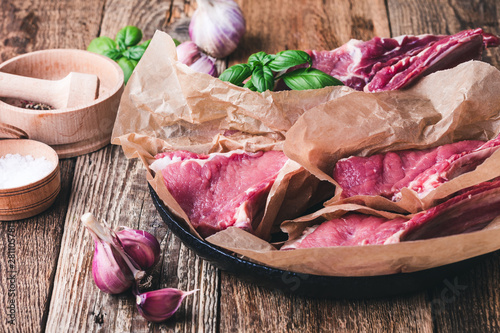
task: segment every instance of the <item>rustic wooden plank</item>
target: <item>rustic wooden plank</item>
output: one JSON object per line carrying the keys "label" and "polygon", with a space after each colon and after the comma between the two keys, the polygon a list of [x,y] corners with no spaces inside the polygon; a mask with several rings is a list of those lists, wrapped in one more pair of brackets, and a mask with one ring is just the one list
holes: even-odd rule
{"label": "rustic wooden plank", "polygon": [[60,244],[64,219],[66,212],[75,162],[74,158],[60,162],[61,174],[61,191],[53,206],[38,216],[24,220],[8,222],[0,222],[0,233],[1,237],[0,246],[0,290],[2,309],[0,313],[0,332],[39,332],[43,330],[47,314]]}
{"label": "rustic wooden plank", "polygon": [[[61,161],[62,189],[54,205],[47,211],[33,218],[24,220],[0,224],[0,232],[2,236],[0,265],[2,272],[0,276],[3,304],[8,305],[11,301],[15,306],[15,324],[9,324],[10,312],[4,306],[0,314],[0,332],[38,332],[44,330],[63,229],[68,203],[75,163],[75,159]],[[53,48],[80,48],[87,44],[98,32],[102,6],[101,0],[59,2],[40,0],[33,1],[0,1],[0,60],[4,61],[14,56],[35,50]],[[9,238],[15,245],[15,278],[9,281],[14,281],[15,292],[9,296],[6,279],[12,276],[8,272],[8,243]]]}
{"label": "rustic wooden plank", "polygon": [[[500,4],[496,1],[492,0],[482,1],[463,1],[455,0],[451,1],[439,0],[422,0],[412,1],[388,0],[388,6],[392,36],[396,36],[406,34],[423,34],[427,33],[438,34],[453,34],[465,29],[482,28],[487,32],[491,33],[500,34],[499,21],[500,23]],[[500,52],[495,48],[485,51],[484,60],[500,69]]]}
{"label": "rustic wooden plank", "polygon": [[337,300],[315,299],[293,295],[256,286],[223,273],[221,277],[221,332],[343,332],[347,331],[366,332],[432,332],[432,325],[429,305],[425,300],[425,293],[408,296],[374,300]]}
{"label": "rustic wooden plank", "polygon": [[73,1],[69,0],[63,1],[35,0],[33,1],[0,1],[0,14],[2,18],[0,25],[1,32],[0,49],[0,60],[4,61],[16,55],[40,49],[59,48],[84,48],[98,34],[104,0],[77,0]]}
{"label": "rustic wooden plank", "polygon": [[367,39],[377,35],[389,35],[389,28],[384,1],[380,0],[372,1],[337,0],[333,1],[293,1],[285,0],[267,1],[263,0],[255,1],[248,1],[238,0],[246,20],[247,31],[235,53],[230,56],[230,64],[245,62],[250,54],[260,51],[274,53],[287,49],[332,49],[343,44],[352,38],[361,39]]}
{"label": "rustic wooden plank", "polygon": [[500,252],[497,252],[486,257],[471,268],[456,276],[452,276],[445,280],[430,292],[430,300],[435,330],[438,332],[496,332],[500,331]]}
{"label": "rustic wooden plank", "polygon": [[[451,277],[429,291],[429,298],[435,330],[439,332],[483,332],[499,330],[500,305],[499,285],[500,255],[496,253],[483,260],[479,264],[457,276]],[[500,34],[500,6],[497,1],[463,1],[425,0],[411,1],[389,0],[388,5],[392,35],[433,33],[438,34],[452,34],[462,30],[480,27],[491,33]],[[500,53],[498,49],[494,48],[486,51],[483,60],[488,62],[500,69]]]}

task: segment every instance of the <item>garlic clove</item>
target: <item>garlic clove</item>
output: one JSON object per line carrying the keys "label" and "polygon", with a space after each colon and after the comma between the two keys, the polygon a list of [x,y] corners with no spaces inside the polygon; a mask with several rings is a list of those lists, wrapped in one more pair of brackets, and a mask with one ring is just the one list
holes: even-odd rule
{"label": "garlic clove", "polygon": [[195,43],[191,41],[186,41],[177,46],[176,51],[177,49],[177,52],[178,60],[183,63],[189,66],[190,66],[197,60],[201,57],[201,54],[199,49]]}
{"label": "garlic clove", "polygon": [[145,271],[151,268],[157,264],[160,258],[161,249],[160,245],[155,236],[145,231],[132,229],[125,227],[119,227],[122,228],[115,233],[121,243],[126,254],[132,258],[135,263],[139,266],[139,268]]}
{"label": "garlic clove", "polygon": [[173,288],[167,288],[139,294],[136,297],[137,309],[142,316],[149,321],[154,322],[160,322],[169,318],[177,311],[185,297],[199,290],[198,289],[187,292]]}
{"label": "garlic clove", "polygon": [[202,50],[209,55],[218,58],[224,58],[235,50],[246,29],[243,14],[237,3],[232,0],[197,0],[198,7],[193,14],[189,27],[189,32],[191,40]]}
{"label": "garlic clove", "polygon": [[114,294],[123,292],[132,286],[135,281],[139,281],[145,276],[145,272],[139,269],[137,264],[125,253],[123,246],[118,238],[115,234],[108,226],[100,224],[91,213],[86,213],[81,218],[82,221],[94,240],[95,246],[92,269],[94,280],[99,289],[104,292]]}
{"label": "garlic clove", "polygon": [[201,54],[201,57],[190,66],[195,71],[208,74],[212,76],[217,77],[218,74],[214,59],[210,57],[203,54]]}
{"label": "garlic clove", "polygon": [[95,242],[95,250],[92,265],[92,272],[95,283],[100,290],[106,293],[113,294],[118,294],[124,292],[132,286],[134,279],[134,277],[124,261],[113,247],[97,238],[97,236],[91,232]]}

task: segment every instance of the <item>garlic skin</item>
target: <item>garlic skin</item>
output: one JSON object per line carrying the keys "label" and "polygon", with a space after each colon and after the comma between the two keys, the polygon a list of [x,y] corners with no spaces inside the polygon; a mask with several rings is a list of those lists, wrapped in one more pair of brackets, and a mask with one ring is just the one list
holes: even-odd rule
{"label": "garlic skin", "polygon": [[92,265],[92,272],[95,284],[102,291],[109,294],[119,294],[129,289],[133,285],[134,277],[124,261],[118,253],[110,245],[103,242],[93,235],[93,238],[95,242],[95,250]]}
{"label": "garlic skin", "polygon": [[100,224],[91,213],[86,213],[81,218],[82,221],[94,240],[95,246],[92,268],[94,280],[98,288],[104,292],[112,294],[116,294],[121,293],[130,288],[136,281],[140,281],[145,276],[145,272],[139,269],[139,266],[125,252],[122,244],[116,235],[108,226]]}
{"label": "garlic skin", "polygon": [[195,71],[208,74],[214,77],[218,77],[218,74],[214,59],[201,53],[201,57],[190,66]]}
{"label": "garlic skin", "polygon": [[197,0],[198,7],[193,14],[189,27],[189,34],[192,41],[202,50],[209,55],[216,58],[224,58],[235,50],[241,38],[246,31],[244,15],[237,3],[232,0]]}
{"label": "garlic skin", "polygon": [[201,53],[198,47],[194,42],[190,41],[187,41],[180,44],[176,47],[177,52],[178,60],[188,66],[190,66],[201,57]]}
{"label": "garlic skin", "polygon": [[115,233],[121,243],[126,254],[138,265],[141,270],[145,271],[150,269],[158,263],[161,251],[160,245],[155,236],[145,231],[132,229],[125,227],[120,227],[120,229]]}
{"label": "garlic skin", "polygon": [[154,322],[161,322],[171,317],[177,311],[185,297],[199,290],[198,289],[187,292],[173,288],[166,288],[158,290],[152,291],[136,295],[136,299],[137,309],[142,316],[149,321]]}
{"label": "garlic skin", "polygon": [[194,42],[188,41],[180,44],[176,47],[178,59],[181,63],[185,64],[190,67],[195,71],[208,74],[217,78],[218,74],[217,69],[215,63],[215,59],[203,53]]}

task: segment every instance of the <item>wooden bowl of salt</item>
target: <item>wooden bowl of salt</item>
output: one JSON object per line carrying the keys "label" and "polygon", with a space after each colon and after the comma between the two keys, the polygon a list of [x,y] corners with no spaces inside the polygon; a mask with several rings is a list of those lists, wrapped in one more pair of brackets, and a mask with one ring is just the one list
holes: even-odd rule
{"label": "wooden bowl of salt", "polygon": [[60,172],[58,155],[54,149],[44,143],[32,140],[14,139],[0,140],[0,221],[8,221],[24,219],[39,214],[51,206],[55,200],[60,190]]}
{"label": "wooden bowl of salt", "polygon": [[112,60],[103,56],[82,50],[70,49],[53,49],[33,52],[18,56],[0,64],[0,72],[37,79],[50,80],[62,80],[71,72],[97,75],[99,81],[98,96],[95,100],[79,105],[47,110],[32,108],[26,108],[22,103],[34,104],[41,101],[23,101],[19,99],[5,98],[0,98],[0,122],[14,126],[26,132],[30,139],[40,141],[49,145],[56,150],[60,158],[72,157],[84,154],[100,149],[109,143],[123,88],[123,73],[120,67]]}

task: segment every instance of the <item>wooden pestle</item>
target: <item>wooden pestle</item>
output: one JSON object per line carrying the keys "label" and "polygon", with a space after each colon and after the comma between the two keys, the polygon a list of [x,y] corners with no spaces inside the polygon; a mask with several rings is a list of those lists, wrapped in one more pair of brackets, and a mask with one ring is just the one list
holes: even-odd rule
{"label": "wooden pestle", "polygon": [[90,74],[71,72],[65,78],[58,80],[46,80],[27,77],[1,72],[0,73],[0,97],[8,97],[42,103],[49,105],[55,109],[69,108],[76,107],[88,104],[95,100],[98,96],[99,90],[99,80],[96,75]]}

